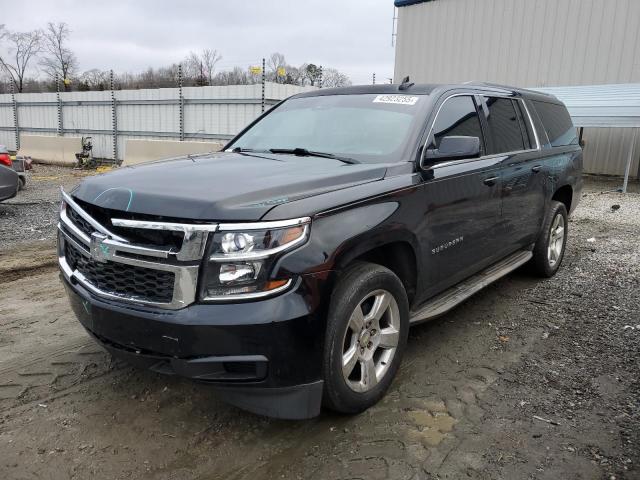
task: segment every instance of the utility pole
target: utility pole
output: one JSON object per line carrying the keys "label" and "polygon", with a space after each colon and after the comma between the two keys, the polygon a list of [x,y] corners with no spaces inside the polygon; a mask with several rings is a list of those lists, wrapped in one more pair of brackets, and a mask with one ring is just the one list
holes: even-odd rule
{"label": "utility pole", "polygon": [[394,9],[392,23],[391,42],[391,46],[393,47],[395,46],[395,42],[397,35],[396,30],[397,18],[398,20],[396,7],[394,5]]}
{"label": "utility pole", "polygon": [[14,82],[11,82],[11,98],[13,114],[14,128],[15,141],[16,153],[20,149],[20,145],[19,126],[18,116],[17,105],[15,97],[15,86]]}
{"label": "utility pole", "polygon": [[266,73],[266,61],[264,57],[262,60],[262,78],[261,99],[261,111],[264,112],[265,110],[265,95]]}
{"label": "utility pole", "polygon": [[184,108],[183,85],[183,79],[182,64],[178,64],[178,76],[179,98],[179,128],[180,130],[179,135],[179,140],[184,142]]}
{"label": "utility pole", "polygon": [[63,121],[63,117],[62,102],[60,94],[60,79],[58,74],[55,75],[56,90],[57,106],[58,126],[57,133],[60,137],[64,135]]}
{"label": "utility pole", "polygon": [[112,153],[114,161],[118,160],[117,156],[118,152],[117,125],[117,115],[115,93],[114,79],[114,75],[113,70],[110,70],[110,95],[111,99],[112,121]]}

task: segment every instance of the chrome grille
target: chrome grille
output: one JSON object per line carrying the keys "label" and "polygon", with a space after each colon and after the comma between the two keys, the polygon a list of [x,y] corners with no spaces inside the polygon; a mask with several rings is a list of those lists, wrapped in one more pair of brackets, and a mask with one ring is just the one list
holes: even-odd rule
{"label": "chrome grille", "polygon": [[168,303],[172,301],[175,278],[175,274],[171,272],[138,267],[115,262],[97,262],[87,255],[83,253],[70,243],[66,243],[64,252],[67,262],[72,269],[79,272],[93,285],[97,288],[126,298],[139,298],[159,303]]}
{"label": "chrome grille", "polygon": [[[128,212],[123,212],[100,207],[78,200],[77,203],[87,214],[116,234],[126,238],[129,242],[140,245],[144,245],[158,247],[171,247],[178,251],[181,247],[184,235],[181,231],[143,229],[114,226],[111,220],[113,218],[124,218],[132,220],[167,223],[177,220],[170,218],[139,214]],[[76,218],[71,218],[74,222]]]}
{"label": "chrome grille", "polygon": [[77,227],[84,233],[89,237],[95,230],[91,225],[78,214],[78,212],[70,208],[67,212],[69,218],[73,223]]}
{"label": "chrome grille", "polygon": [[[101,297],[169,309],[184,308],[196,300],[198,271],[209,233],[217,229],[217,224],[193,224],[112,218],[104,218],[101,211],[100,222],[62,190],[63,206],[60,213],[58,254],[60,267],[67,280],[78,283],[94,294]],[[169,245],[149,245],[150,242],[139,243],[152,236],[153,232],[171,232]],[[117,234],[107,227],[104,223],[110,223],[109,228],[117,229]]]}

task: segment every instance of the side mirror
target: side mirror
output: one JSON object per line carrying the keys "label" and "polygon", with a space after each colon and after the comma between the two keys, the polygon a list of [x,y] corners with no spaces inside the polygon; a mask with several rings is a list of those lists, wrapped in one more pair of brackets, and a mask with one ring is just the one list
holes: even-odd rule
{"label": "side mirror", "polygon": [[439,149],[427,149],[425,158],[433,163],[445,160],[452,160],[470,158],[475,158],[480,156],[480,140],[478,137],[466,136],[445,136],[440,141]]}

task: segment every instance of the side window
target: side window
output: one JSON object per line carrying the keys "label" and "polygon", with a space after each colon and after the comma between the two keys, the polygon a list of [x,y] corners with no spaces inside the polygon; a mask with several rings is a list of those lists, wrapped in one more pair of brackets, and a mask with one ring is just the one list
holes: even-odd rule
{"label": "side window", "polygon": [[493,147],[490,153],[495,154],[517,151],[526,149],[523,136],[518,117],[512,100],[508,98],[496,97],[486,97],[487,115],[487,120],[491,137],[493,141]]}
{"label": "side window", "polygon": [[484,153],[482,131],[480,121],[476,109],[475,104],[471,96],[464,95],[452,97],[446,100],[437,115],[432,130],[433,134],[429,148],[439,148],[441,139],[446,136],[471,136],[480,138],[481,150]]}
{"label": "side window", "polygon": [[532,101],[547,133],[550,142],[552,146],[563,146],[567,145],[578,144],[578,140],[576,130],[574,126],[567,110],[563,105],[539,101]]}

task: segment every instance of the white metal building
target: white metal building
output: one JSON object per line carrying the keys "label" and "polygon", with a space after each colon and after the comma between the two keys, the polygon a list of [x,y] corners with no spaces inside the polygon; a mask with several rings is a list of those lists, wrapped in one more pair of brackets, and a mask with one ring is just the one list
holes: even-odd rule
{"label": "white metal building", "polygon": [[[640,0],[395,0],[398,12],[395,70],[395,82],[409,74],[412,81],[423,83],[456,83],[475,80],[525,87],[541,87],[608,84],[640,83]],[[585,142],[585,171],[591,173],[623,175],[635,128],[585,128],[583,135]],[[640,135],[635,134],[635,157],[631,165],[632,176],[640,175]]]}

